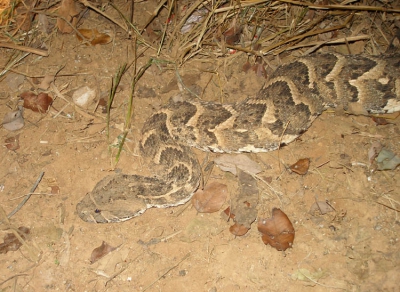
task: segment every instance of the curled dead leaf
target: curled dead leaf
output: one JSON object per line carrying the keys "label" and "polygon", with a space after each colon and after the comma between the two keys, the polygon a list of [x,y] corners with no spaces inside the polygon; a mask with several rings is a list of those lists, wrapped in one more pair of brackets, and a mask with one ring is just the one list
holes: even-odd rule
{"label": "curled dead leaf", "polygon": [[375,159],[378,155],[382,149],[383,148],[382,144],[378,141],[374,141],[376,142],[373,142],[368,152],[368,158],[371,165],[374,163]]}
{"label": "curled dead leaf", "polygon": [[78,16],[80,12],[77,5],[74,0],[62,0],[59,8],[57,12],[60,17],[57,18],[57,26],[60,32],[63,33],[70,33],[74,30],[73,29],[72,27],[76,27],[76,25],[78,21]]}
{"label": "curled dead leaf", "polygon": [[246,154],[226,154],[218,157],[214,160],[215,164],[223,171],[228,171],[236,175],[238,169],[242,170],[250,174],[259,174],[262,170],[261,166],[257,163],[249,158]]}
{"label": "curled dead leaf", "polygon": [[[14,233],[9,233],[4,236],[4,242],[0,244],[0,254],[5,254],[9,251],[15,251],[19,249],[22,245],[22,241],[21,243],[17,237],[16,237]],[[30,233],[30,229],[26,227],[22,226],[18,228],[18,234],[22,237],[20,238],[25,239],[28,234]]]}
{"label": "curled dead leaf", "polygon": [[93,250],[91,256],[91,264],[95,263],[97,261],[109,253],[115,250],[116,248],[117,247],[113,247],[104,241],[103,241],[101,245]]}
{"label": "curled dead leaf", "polygon": [[35,112],[46,113],[51,104],[52,104],[53,100],[47,93],[39,93],[37,96],[35,93],[26,91],[28,92],[23,92],[20,96],[24,101],[23,107],[26,108],[30,109]]}
{"label": "curled dead leaf", "polygon": [[376,124],[377,125],[386,125],[390,123],[384,118],[380,117],[374,117],[373,115],[372,119]]}
{"label": "curled dead leaf", "polygon": [[288,248],[292,247],[295,235],[295,231],[291,222],[287,216],[284,212],[277,208],[272,208],[272,217],[268,218],[260,219],[258,223],[258,231],[262,234],[262,238],[263,242],[267,245],[269,244],[273,247],[280,251],[284,251]]}
{"label": "curled dead leaf", "polygon": [[240,36],[242,32],[242,28],[239,26],[235,24],[233,26],[223,33],[223,34],[226,44],[231,45],[235,44],[236,43],[240,40]]}
{"label": "curled dead leaf", "polygon": [[23,107],[19,105],[19,109],[15,111],[7,113],[4,117],[2,124],[4,128],[10,131],[15,131],[21,129],[24,125],[23,111]]}
{"label": "curled dead leaf", "polygon": [[306,174],[309,168],[310,163],[310,159],[308,158],[302,158],[304,159],[300,159],[294,164],[289,167],[292,171],[300,175],[302,175]]}
{"label": "curled dead leaf", "polygon": [[[104,33],[100,33],[97,29],[78,29],[79,33],[84,37],[87,45],[90,43],[93,46],[99,44],[101,45],[110,43],[112,38],[108,35]],[[76,35],[78,39],[78,40],[82,42],[83,41],[82,37],[78,34]]]}
{"label": "curled dead leaf", "polygon": [[195,192],[192,199],[192,203],[198,212],[203,213],[210,213],[218,211],[222,206],[227,198],[228,190],[226,185],[216,182],[212,182],[206,186],[203,190],[199,190]]}
{"label": "curled dead leaf", "polygon": [[233,224],[235,225],[230,226],[229,230],[233,235],[238,236],[242,236],[246,234],[250,228],[247,227],[241,224],[237,223]]}
{"label": "curled dead leaf", "polygon": [[10,137],[6,139],[5,140],[5,145],[7,149],[14,151],[18,149],[19,149],[19,134],[13,137]]}

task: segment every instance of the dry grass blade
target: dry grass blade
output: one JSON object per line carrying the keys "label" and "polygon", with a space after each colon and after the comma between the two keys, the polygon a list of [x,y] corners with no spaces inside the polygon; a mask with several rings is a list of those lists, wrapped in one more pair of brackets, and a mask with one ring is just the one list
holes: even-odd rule
{"label": "dry grass blade", "polygon": [[320,5],[307,2],[303,2],[288,0],[278,0],[281,2],[288,3],[301,6],[306,6],[313,9],[327,9],[346,10],[367,11],[372,11],[391,12],[400,13],[400,7],[394,9],[382,7],[373,6],[353,5],[355,6],[343,5]]}
{"label": "dry grass blade", "polygon": [[[133,99],[136,86],[136,85],[138,81],[143,75],[148,68],[153,64],[154,60],[150,59],[145,65],[141,67],[135,76],[132,82],[131,91],[131,92],[128,103],[128,109],[126,115],[124,130],[121,140],[118,147],[118,151],[116,156],[115,163],[118,163],[122,149],[131,125],[131,121],[133,112]],[[134,66],[136,69],[136,62]]]}
{"label": "dry grass blade", "polygon": [[109,141],[109,131],[110,121],[111,107],[119,84],[122,77],[122,76],[126,71],[127,64],[126,63],[124,64],[118,68],[118,70],[112,81],[112,83],[109,96],[107,103],[107,119],[106,117],[107,125],[107,138]]}

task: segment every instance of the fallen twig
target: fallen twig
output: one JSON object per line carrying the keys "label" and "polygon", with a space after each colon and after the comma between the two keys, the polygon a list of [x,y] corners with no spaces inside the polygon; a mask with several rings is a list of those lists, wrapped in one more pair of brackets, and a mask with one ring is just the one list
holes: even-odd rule
{"label": "fallen twig", "polygon": [[22,207],[29,199],[36,189],[42,179],[44,175],[44,172],[41,172],[38,178],[35,183],[31,189],[29,194],[27,195],[26,196],[22,202],[9,214],[7,216],[8,219],[12,217],[15,213],[19,211]]}

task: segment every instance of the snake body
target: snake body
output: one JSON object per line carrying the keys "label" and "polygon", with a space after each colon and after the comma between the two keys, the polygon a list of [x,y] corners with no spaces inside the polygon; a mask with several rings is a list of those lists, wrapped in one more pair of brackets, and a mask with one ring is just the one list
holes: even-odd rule
{"label": "snake body", "polygon": [[153,170],[154,176],[146,176],[118,174],[105,177],[77,204],[77,213],[84,221],[102,223],[124,221],[141,214],[151,207],[161,208],[175,206],[187,202],[199,185],[202,170],[190,147],[194,147],[206,151],[230,153],[235,152],[263,152],[276,150],[281,143],[288,144],[308,129],[316,117],[329,107],[339,107],[347,111],[362,114],[395,112],[400,110],[400,54],[395,54],[375,57],[369,56],[346,56],[334,53],[329,54],[316,54],[299,58],[292,62],[278,67],[255,97],[231,104],[223,104],[198,100],[172,100],[148,119],[143,128],[140,150],[146,164]]}

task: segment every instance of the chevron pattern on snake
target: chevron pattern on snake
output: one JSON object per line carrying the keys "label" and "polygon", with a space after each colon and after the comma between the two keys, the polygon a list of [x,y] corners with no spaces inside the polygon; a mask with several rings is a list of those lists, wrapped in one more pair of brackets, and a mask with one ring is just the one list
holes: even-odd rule
{"label": "chevron pattern on snake", "polygon": [[172,100],[159,111],[152,115],[144,125],[140,145],[141,154],[147,166],[153,170],[154,176],[146,176],[118,174],[105,177],[77,205],[77,213],[83,221],[100,223],[121,222],[140,215],[152,207],[162,208],[175,206],[186,203],[198,187],[201,179],[201,168],[190,147],[195,147],[205,151],[222,152],[263,152],[276,150],[281,143],[288,144],[308,129],[316,117],[329,107],[339,107],[351,112],[356,108],[358,113],[388,113],[400,110],[400,55],[372,56],[348,56],[333,53],[329,54],[316,54],[299,58],[290,63],[279,66],[256,96],[233,104],[222,104],[197,100]]}

